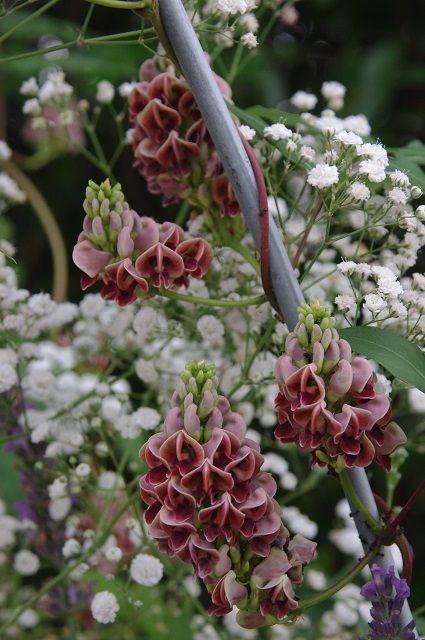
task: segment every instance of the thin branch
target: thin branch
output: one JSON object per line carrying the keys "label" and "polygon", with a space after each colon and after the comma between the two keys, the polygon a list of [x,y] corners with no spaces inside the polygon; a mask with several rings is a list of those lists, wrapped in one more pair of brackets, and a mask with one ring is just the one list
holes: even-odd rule
{"label": "thin branch", "polygon": [[52,254],[53,268],[53,277],[52,296],[56,302],[60,302],[66,299],[68,281],[68,269],[67,252],[60,228],[53,213],[44,197],[38,190],[30,179],[11,161],[1,161],[0,164],[22,189],[26,193],[28,200],[37,216],[46,234]]}

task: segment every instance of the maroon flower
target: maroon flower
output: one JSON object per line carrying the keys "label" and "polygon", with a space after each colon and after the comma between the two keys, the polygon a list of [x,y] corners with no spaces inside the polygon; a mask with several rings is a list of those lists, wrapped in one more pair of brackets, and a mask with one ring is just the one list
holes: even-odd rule
{"label": "maroon flower", "polygon": [[[240,213],[240,209],[229,181],[225,174],[192,93],[184,79],[175,77],[173,68],[169,67],[161,73],[160,69],[161,61],[157,58],[144,62],[140,71],[141,82],[134,87],[129,100],[129,115],[134,127],[132,145],[135,158],[134,165],[145,178],[150,192],[156,194],[162,194],[163,205],[175,203],[187,197],[194,206],[208,208],[213,212],[218,209],[221,216],[234,216]],[[221,78],[216,76],[217,83],[225,98],[231,98],[230,86]]]}
{"label": "maroon flower", "polygon": [[86,191],[86,199],[83,206],[86,214],[83,224],[83,229],[73,250],[73,261],[84,273],[80,285],[85,289],[95,284],[98,279],[102,279],[104,284],[101,294],[104,299],[116,301],[121,307],[135,301],[137,297],[148,297],[154,295],[154,290],[163,287],[167,289],[188,286],[190,277],[201,278],[209,268],[213,255],[211,247],[201,238],[185,239],[183,229],[169,221],[158,225],[152,218],[139,216],[135,211],[131,210],[125,200],[119,184],[112,186],[107,180],[99,186],[91,181]]}
{"label": "maroon flower", "polygon": [[273,498],[277,486],[270,474],[260,470],[263,462],[258,445],[246,437],[246,426],[241,416],[232,411],[228,400],[218,394],[214,368],[201,363],[190,363],[182,375],[182,380],[172,398],[172,406],[164,422],[164,432],[153,435],[142,448],[140,455],[150,470],[140,481],[141,496],[148,506],[145,517],[151,536],[157,540],[160,550],[171,556],[193,564],[196,572],[204,581],[211,595],[210,614],[225,615],[236,605],[243,611],[241,622],[258,626],[275,619],[282,619],[289,609],[297,607],[291,583],[302,582],[302,568],[314,555],[314,544],[303,539],[291,539],[281,520],[279,507]]}
{"label": "maroon flower", "polygon": [[323,464],[325,460],[338,465],[366,467],[374,460],[388,470],[390,466],[390,454],[407,439],[400,427],[390,420],[391,410],[389,399],[376,393],[373,371],[370,363],[363,357],[353,357],[348,343],[340,338],[334,327],[334,320],[325,308],[316,304],[300,306],[300,320],[294,331],[287,335],[285,353],[277,360],[275,372],[280,391],[276,399],[278,422],[275,435],[283,443],[296,442],[304,451],[312,453],[314,461]]}

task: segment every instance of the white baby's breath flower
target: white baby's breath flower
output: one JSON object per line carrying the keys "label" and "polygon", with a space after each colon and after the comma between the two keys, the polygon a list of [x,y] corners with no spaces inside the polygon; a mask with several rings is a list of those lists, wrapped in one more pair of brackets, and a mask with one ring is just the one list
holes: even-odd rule
{"label": "white baby's breath flower", "polygon": [[65,75],[63,71],[59,70],[60,71],[54,71],[48,74],[47,79],[40,88],[38,94],[38,99],[42,104],[59,103],[73,94],[73,87],[65,81]]}
{"label": "white baby's breath flower", "polygon": [[159,559],[147,554],[139,554],[131,561],[130,574],[133,580],[139,584],[145,586],[153,586],[159,583],[163,575],[163,566]]}
{"label": "white baby's breath flower", "polygon": [[307,181],[310,185],[319,189],[327,188],[337,183],[339,179],[339,174],[338,169],[335,165],[322,164],[318,164],[308,171]]}
{"label": "white baby's breath flower", "polygon": [[250,0],[213,0],[212,7],[219,12],[225,15],[243,14],[252,9],[256,6],[255,1],[254,3]]}
{"label": "white baby's breath flower", "polygon": [[159,375],[152,360],[148,360],[143,358],[139,358],[135,363],[135,370],[138,377],[144,382],[149,384],[154,383],[159,379]]}
{"label": "white baby's breath flower", "polygon": [[415,185],[413,185],[410,190],[410,194],[412,199],[416,199],[420,198],[423,194],[423,192],[421,188]]}
{"label": "white baby's breath flower", "polygon": [[240,40],[242,45],[250,49],[257,48],[258,44],[257,38],[255,34],[251,32],[248,32],[242,36]]}
{"label": "white baby's breath flower", "polygon": [[39,615],[35,610],[31,608],[27,608],[16,620],[17,624],[24,629],[30,629],[34,627],[38,624],[39,620]]}
{"label": "white baby's breath flower", "polygon": [[10,148],[7,143],[3,140],[0,140],[0,160],[8,160],[11,158],[12,152]]}
{"label": "white baby's breath flower", "polygon": [[224,327],[222,323],[219,319],[214,316],[210,315],[203,315],[198,321],[196,326],[203,339],[209,344],[221,344],[224,334]]}
{"label": "white baby's breath flower", "polygon": [[91,610],[93,618],[98,622],[102,624],[109,624],[114,622],[119,609],[118,602],[114,594],[108,591],[97,592],[91,603]]}
{"label": "white baby's breath flower", "polygon": [[340,262],[337,266],[338,271],[345,275],[352,275],[355,271],[357,267],[357,263],[353,261],[347,261],[343,260],[345,261]]}
{"label": "white baby's breath flower", "polygon": [[392,386],[391,381],[387,379],[384,375],[380,373],[376,373],[376,383],[375,387],[378,394],[382,394],[390,397],[392,390]]}
{"label": "white baby's breath flower", "polygon": [[26,115],[36,116],[41,114],[42,109],[40,103],[37,98],[32,98],[25,101],[22,108],[23,114]]}
{"label": "white baby's breath flower", "polygon": [[240,125],[239,128],[240,131],[245,138],[246,140],[251,141],[253,140],[256,134],[256,131],[252,128],[246,125]]}
{"label": "white baby's breath flower", "polygon": [[366,185],[361,182],[355,181],[357,182],[352,183],[348,189],[348,193],[354,201],[359,202],[365,202],[370,199],[371,194],[369,189]]}
{"label": "white baby's breath flower", "polygon": [[147,407],[141,407],[132,414],[131,419],[140,426],[140,429],[149,431],[155,429],[159,424],[161,420],[160,414],[154,409]]}
{"label": "white baby's breath flower", "polygon": [[123,554],[121,549],[120,548],[116,546],[112,546],[107,549],[105,553],[105,556],[107,560],[114,563],[119,563],[122,558]]}
{"label": "white baby's breath flower", "polygon": [[297,91],[290,99],[290,103],[295,107],[301,111],[310,111],[314,109],[317,103],[318,99],[314,94],[304,91]]}
{"label": "white baby's breath flower", "polygon": [[344,98],[346,91],[346,87],[340,83],[336,81],[327,81],[322,84],[321,91],[323,98],[328,102],[330,109],[337,110],[342,108],[344,103]]}
{"label": "white baby's breath flower", "polygon": [[68,484],[66,478],[60,477],[54,480],[48,487],[48,491],[49,497],[52,500],[65,497],[67,494],[67,490]]}
{"label": "white baby's breath flower", "polygon": [[15,181],[6,173],[0,171],[0,212],[5,204],[11,204],[15,203],[20,204],[26,201],[26,194],[20,189]]}
{"label": "white baby's breath flower", "polygon": [[115,95],[115,89],[111,83],[106,80],[101,80],[97,85],[96,100],[101,104],[109,104],[112,102]]}
{"label": "white baby's breath flower", "polygon": [[298,148],[296,143],[294,140],[290,139],[291,140],[288,140],[286,144],[286,148],[289,153],[291,153],[297,150],[297,148]]}
{"label": "white baby's breath flower", "polygon": [[336,133],[335,138],[340,143],[344,146],[352,146],[352,145],[356,146],[362,144],[362,140],[360,136],[351,131],[342,130]]}
{"label": "white baby's breath flower", "polygon": [[285,140],[293,136],[293,132],[282,123],[278,123],[265,127],[264,131],[264,135],[271,138],[276,141]]}
{"label": "white baby's breath flower", "polygon": [[60,521],[64,519],[68,514],[71,508],[72,504],[71,500],[69,496],[64,497],[55,499],[50,501],[48,506],[48,510],[50,518],[54,521]]}
{"label": "white baby's breath flower", "polygon": [[247,32],[251,32],[255,34],[258,30],[259,24],[255,14],[251,13],[246,13],[241,16],[238,23],[241,28]]}
{"label": "white baby's breath flower", "polygon": [[359,170],[359,174],[366,174],[368,178],[371,182],[378,183],[382,182],[386,179],[385,167],[381,162],[371,159],[360,161]]}
{"label": "white baby's breath flower", "polygon": [[83,462],[78,465],[75,470],[75,474],[80,478],[86,478],[90,475],[91,471],[90,466],[86,463]]}
{"label": "white baby's breath flower", "polygon": [[372,293],[365,296],[365,305],[367,309],[373,313],[378,313],[383,310],[387,308],[387,304],[384,298],[380,294]]}
{"label": "white baby's breath flower", "polygon": [[13,388],[18,382],[18,377],[15,368],[9,364],[0,362],[0,393],[3,393]]}
{"label": "white baby's breath flower", "polygon": [[120,84],[118,88],[118,92],[120,96],[124,98],[128,98],[130,95],[133,89],[137,84],[137,82],[125,82],[121,84]]}
{"label": "white baby's breath flower", "polygon": [[19,91],[21,95],[28,96],[36,96],[38,92],[39,89],[37,81],[35,77],[30,77],[22,83],[20,88]]}
{"label": "white baby's breath flower", "polygon": [[384,278],[378,278],[378,288],[379,292],[392,298],[396,298],[403,293],[403,287],[396,279],[388,278],[382,277]]}
{"label": "white baby's breath flower", "polygon": [[302,145],[300,149],[300,156],[301,160],[309,162],[313,160],[316,154],[316,150],[311,147],[307,145]]}
{"label": "white baby's breath flower", "polygon": [[340,311],[347,312],[353,309],[353,306],[355,309],[355,300],[353,296],[347,295],[340,295],[335,297],[335,303],[337,307]]}
{"label": "white baby's breath flower", "polygon": [[81,545],[78,540],[74,538],[69,538],[64,544],[62,548],[62,554],[65,558],[69,558],[80,554],[81,550]]}
{"label": "white baby's breath flower", "polygon": [[371,131],[370,125],[365,115],[361,114],[346,117],[343,122],[346,130],[352,131],[363,137],[369,135]]}
{"label": "white baby's breath flower", "polygon": [[410,181],[407,175],[403,172],[399,170],[395,170],[391,172],[390,171],[389,176],[391,181],[394,186],[403,187],[407,187],[410,185]]}
{"label": "white baby's breath flower", "polygon": [[14,569],[20,574],[24,576],[28,576],[33,575],[37,573],[40,567],[40,561],[37,555],[32,552],[28,550],[19,550],[15,556],[13,564]]}
{"label": "white baby's breath flower", "polygon": [[398,205],[402,205],[406,204],[408,200],[408,196],[406,192],[402,188],[398,187],[395,187],[389,191],[388,194],[388,198],[393,204]]}

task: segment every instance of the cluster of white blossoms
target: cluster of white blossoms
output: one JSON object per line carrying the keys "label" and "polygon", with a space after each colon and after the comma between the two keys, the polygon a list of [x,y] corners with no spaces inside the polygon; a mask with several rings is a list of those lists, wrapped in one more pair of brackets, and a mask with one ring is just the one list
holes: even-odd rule
{"label": "cluster of white blossoms", "polygon": [[257,4],[257,0],[210,0],[209,10],[217,11],[225,15],[245,14],[250,11],[256,8]]}
{"label": "cluster of white blossoms", "polygon": [[[4,171],[0,171],[0,214],[16,204],[21,204],[26,201],[26,194],[18,185],[14,179]],[[1,167],[1,160],[6,161],[10,160],[12,156],[12,152],[8,144],[4,140],[0,140],[0,169]]]}
{"label": "cluster of white blossoms", "polygon": [[[255,49],[258,45],[257,33],[259,29],[259,22],[254,12],[260,3],[255,0],[207,0],[203,7],[202,12],[203,16],[210,22],[215,22],[215,27],[213,41],[216,46],[223,49],[230,48],[239,43],[249,50]],[[194,19],[195,27],[198,21],[202,26],[202,21],[199,16],[195,14]]]}
{"label": "cluster of white blossoms", "polygon": [[[367,323],[396,326],[398,322],[407,320],[409,338],[420,344],[424,340],[425,322],[423,316],[425,307],[423,286],[419,274],[411,272],[425,243],[425,205],[415,206],[415,201],[422,196],[422,191],[409,174],[398,167],[381,143],[365,140],[370,134],[370,126],[364,115],[338,117],[334,111],[343,107],[345,86],[333,81],[322,84],[321,94],[328,107],[318,116],[309,113],[319,104],[319,97],[310,92],[298,91],[292,97],[290,103],[302,112],[295,120],[293,114],[265,127],[261,133],[241,124],[241,132],[250,142],[265,163],[272,163],[276,169],[268,174],[274,195],[269,197],[269,207],[280,227],[289,254],[296,257],[303,288],[308,298],[334,300],[336,310],[349,322],[360,313]],[[273,183],[274,176],[280,176],[282,169],[286,177]],[[347,292],[347,275],[354,290]],[[353,273],[349,270],[352,263],[356,265]]]}

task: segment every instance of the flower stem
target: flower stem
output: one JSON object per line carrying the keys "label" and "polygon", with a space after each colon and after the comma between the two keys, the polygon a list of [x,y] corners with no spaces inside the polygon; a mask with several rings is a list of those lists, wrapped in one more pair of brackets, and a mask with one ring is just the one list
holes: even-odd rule
{"label": "flower stem", "polygon": [[38,190],[33,183],[13,162],[8,161],[4,161],[0,163],[23,190],[26,194],[29,202],[37,216],[47,236],[52,255],[53,265],[53,277],[52,296],[57,303],[65,300],[66,296],[68,280],[68,269],[67,252],[60,228],[53,213],[44,197]]}
{"label": "flower stem", "polygon": [[51,1],[45,4],[35,11],[31,12],[31,14],[19,21],[10,29],[0,37],[0,43],[2,43],[10,37],[15,31],[19,29],[32,20],[43,14],[60,1],[61,0],[49,0]]}
{"label": "flower stem", "polygon": [[350,499],[351,502],[362,515],[364,519],[370,527],[372,531],[376,534],[382,533],[382,527],[373,517],[366,508],[356,492],[346,471],[347,470],[342,470],[339,475],[342,486],[346,494]]}
{"label": "flower stem", "polygon": [[205,298],[180,293],[162,288],[160,290],[160,295],[178,301],[201,305],[215,307],[234,308],[245,307],[263,304],[266,300],[264,295],[260,295],[252,298],[245,298],[237,300]]}
{"label": "flower stem", "polygon": [[121,9],[132,9],[130,10],[138,9],[142,9],[146,7],[146,3],[144,0],[140,1],[136,0],[85,0],[88,2],[110,8]]}
{"label": "flower stem", "polygon": [[330,598],[331,597],[354,579],[362,569],[370,563],[376,555],[378,550],[381,545],[378,542],[368,553],[339,580],[329,587],[317,595],[301,600],[299,608],[294,611],[297,616],[300,612],[312,607]]}

